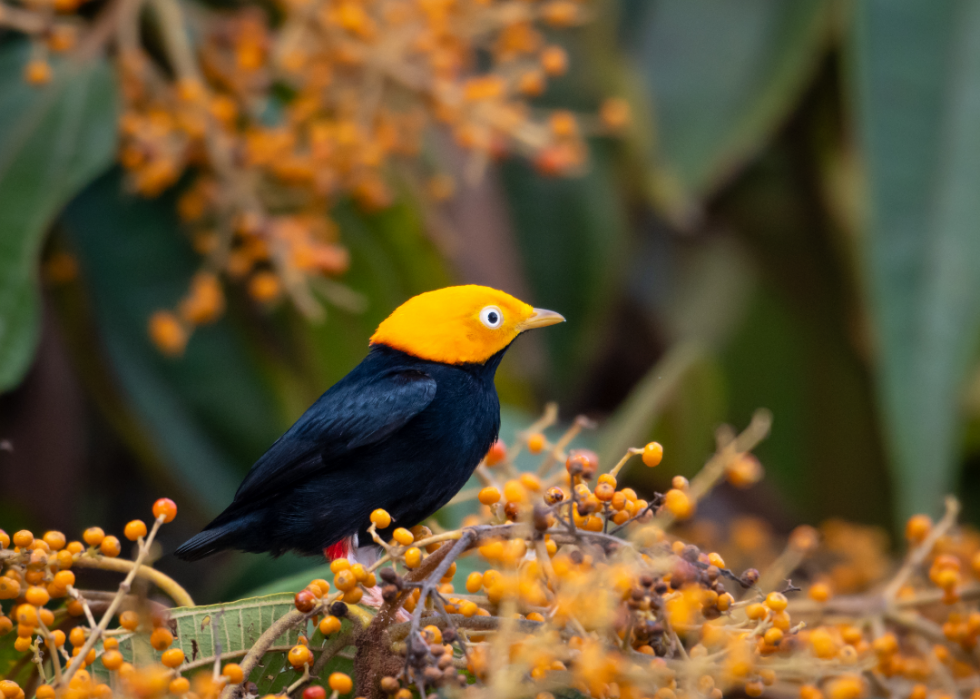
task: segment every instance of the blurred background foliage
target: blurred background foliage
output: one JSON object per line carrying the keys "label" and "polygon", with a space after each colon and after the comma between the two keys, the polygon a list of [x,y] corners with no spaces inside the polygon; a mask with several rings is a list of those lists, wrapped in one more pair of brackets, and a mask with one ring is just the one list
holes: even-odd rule
{"label": "blurred background foliage", "polygon": [[[194,334],[182,358],[165,358],[146,337],[147,317],[181,297],[198,263],[174,209],[182,184],[151,200],[127,193],[114,160],[116,87],[104,60],[54,64],[54,80],[40,89],[21,79],[25,48],[13,32],[0,33],[0,390],[0,507],[4,527],[79,529],[93,521],[117,530],[161,493],[177,499],[183,512],[164,544],[171,548],[220,511],[255,458],[322,392],[361,359],[374,326],[406,297],[457,281],[494,285],[568,317],[568,324],[519,341],[503,363],[498,383],[505,406],[505,439],[555,399],[565,421],[583,412],[600,422],[590,441],[606,461],[654,437],[666,446],[665,464],[655,471],[631,470],[630,483],[648,492],[676,473],[692,474],[713,449],[713,430],[721,421],[743,426],[758,405],[776,415],[772,436],[758,452],[770,478],[746,493],[720,492],[703,513],[722,520],[742,511],[765,515],[778,529],[835,516],[888,527],[915,511],[936,512],[946,491],[960,492],[975,523],[980,519],[980,376],[976,344],[980,299],[980,4],[953,0],[793,0],[596,0],[593,22],[557,36],[569,53],[571,71],[538,100],[542,105],[592,111],[609,94],[628,98],[633,118],[623,139],[592,138],[587,172],[575,177],[545,177],[520,158],[493,165],[478,184],[467,185],[455,149],[436,135],[432,144],[460,181],[454,198],[435,208],[406,186],[390,208],[368,213],[345,201],[332,211],[352,261],[324,321],[313,324],[287,303],[264,311],[231,286],[225,316]],[[205,601],[241,592],[317,561],[229,555],[204,568],[161,561]],[[77,261],[77,274],[64,272],[66,254]]]}

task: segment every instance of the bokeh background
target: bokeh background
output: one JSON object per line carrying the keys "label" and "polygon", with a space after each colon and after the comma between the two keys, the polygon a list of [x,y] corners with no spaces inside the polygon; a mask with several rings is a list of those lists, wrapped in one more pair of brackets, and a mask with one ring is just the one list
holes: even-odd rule
{"label": "bokeh background", "polygon": [[[592,21],[553,36],[569,53],[569,69],[534,104],[593,113],[609,95],[628,100],[632,117],[623,134],[590,138],[587,167],[573,176],[547,177],[528,158],[502,158],[469,184],[461,151],[436,129],[429,153],[456,182],[454,196],[436,204],[411,187],[397,187],[393,205],[370,213],[343,199],[329,210],[351,257],[320,322],[312,322],[287,302],[259,306],[238,285],[227,285],[227,310],[217,322],[197,329],[181,357],[164,356],[147,336],[147,317],[178,302],[200,262],[175,211],[185,180],[150,199],[128,191],[114,155],[116,88],[110,73],[87,84],[26,85],[23,76],[24,43],[18,31],[0,29],[0,450],[0,527],[76,531],[95,522],[115,532],[162,494],[177,500],[182,513],[162,541],[169,551],[223,508],[253,461],[324,390],[362,359],[371,330],[399,303],[421,291],[461,281],[492,285],[567,316],[569,323],[519,340],[500,368],[506,436],[535,418],[547,401],[557,401],[564,422],[584,413],[599,423],[586,440],[607,461],[653,437],[665,445],[665,463],[657,470],[632,469],[627,480],[648,493],[676,474],[692,475],[713,449],[713,430],[724,421],[741,428],[758,406],[774,412],[773,434],[758,452],[768,478],[748,492],[725,490],[703,509],[723,519],[742,511],[764,516],[776,530],[837,516],[890,530],[916,510],[936,513],[946,492],[961,495],[968,522],[980,519],[980,376],[976,344],[980,307],[980,5],[964,0],[738,0],[604,0],[589,4]],[[159,564],[205,601],[227,597],[318,561],[229,554],[201,567],[164,559]]]}

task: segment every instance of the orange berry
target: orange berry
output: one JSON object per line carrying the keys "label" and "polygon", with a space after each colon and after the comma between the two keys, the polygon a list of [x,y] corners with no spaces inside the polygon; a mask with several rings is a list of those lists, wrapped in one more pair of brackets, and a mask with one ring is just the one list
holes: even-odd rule
{"label": "orange berry", "polygon": [[45,533],[43,539],[48,545],[52,551],[58,551],[64,548],[67,542],[65,535],[61,532],[52,530]]}
{"label": "orange berry", "polygon": [[776,612],[780,612],[786,609],[788,602],[787,598],[781,592],[772,592],[767,595],[765,602],[766,606]]}
{"label": "orange berry", "polygon": [[121,545],[118,538],[110,535],[105,537],[101,543],[99,548],[102,555],[112,558],[119,556],[121,552]]}
{"label": "orange berry", "polygon": [[21,652],[27,652],[31,648],[32,644],[32,639],[28,637],[18,637],[14,642],[14,647],[16,651]]}
{"label": "orange berry", "polygon": [[342,625],[341,621],[336,617],[332,615],[326,615],[320,622],[318,627],[322,635],[325,636],[335,633],[341,629]]}
{"label": "orange berry", "polygon": [[353,688],[353,684],[351,678],[346,674],[339,672],[334,672],[329,676],[328,683],[331,689],[340,693],[343,694],[349,693]]}
{"label": "orange berry", "polygon": [[176,517],[177,511],[177,507],[174,501],[168,498],[160,498],[153,504],[152,511],[154,518],[158,519],[162,519],[163,523],[169,523]]}
{"label": "orange berry", "polygon": [[30,586],[25,593],[25,600],[30,604],[36,607],[40,607],[46,604],[50,600],[50,596],[46,588],[38,586]]}
{"label": "orange berry", "polygon": [[808,589],[808,596],[813,600],[819,602],[825,602],[832,596],[832,591],[828,583],[822,582],[816,582]]}
{"label": "orange berry", "polygon": [[764,635],[764,639],[767,644],[771,646],[777,646],[783,640],[783,631],[774,627],[767,630]]}
{"label": "orange berry", "polygon": [[385,510],[380,508],[373,511],[370,516],[370,521],[380,529],[385,529],[390,526],[392,519],[389,513]]}
{"label": "orange berry", "polygon": [[690,498],[684,491],[675,488],[670,490],[665,494],[664,507],[675,517],[682,520],[690,518],[694,513],[696,509],[695,503]]}
{"label": "orange berry", "polygon": [[158,627],[153,630],[150,637],[150,641],[151,645],[155,650],[160,651],[166,650],[173,642],[174,638],[172,634],[169,630],[162,627]]}
{"label": "orange berry", "polygon": [[171,648],[163,652],[161,659],[162,664],[170,668],[176,668],[183,664],[185,658],[184,653],[180,648]]}
{"label": "orange berry", "polygon": [[924,514],[918,514],[909,518],[906,525],[905,534],[906,538],[910,543],[915,544],[919,543],[925,539],[928,535],[932,528],[932,521],[930,517]]}
{"label": "orange berry", "polygon": [[139,617],[137,613],[133,611],[124,611],[119,616],[119,622],[121,627],[127,630],[132,631],[136,630],[139,625]]}
{"label": "orange berry", "polygon": [[42,85],[50,82],[52,75],[52,71],[50,65],[47,61],[39,59],[33,59],[26,64],[24,71],[24,78],[26,82],[32,85]]}
{"label": "orange berry", "polygon": [[768,613],[766,608],[763,604],[755,603],[751,603],[745,609],[747,617],[752,620],[760,620],[766,617]]}
{"label": "orange berry", "polygon": [[339,558],[332,561],[330,565],[331,572],[336,574],[344,570],[350,570],[351,566],[349,561],[345,558]]}
{"label": "orange berry", "polygon": [[507,453],[505,444],[501,440],[497,439],[485,456],[485,461],[486,465],[492,467],[502,462],[506,459]]}
{"label": "orange berry", "polygon": [[412,547],[405,551],[405,566],[411,569],[417,568],[420,565],[422,558],[421,550],[417,547]]}
{"label": "orange berry", "polygon": [[150,338],[160,352],[170,356],[179,356],[184,352],[189,336],[188,331],[178,318],[171,311],[159,310],[151,315],[148,324],[148,331]]}
{"label": "orange berry", "polygon": [[403,546],[408,546],[412,544],[415,539],[411,532],[405,528],[399,527],[394,530],[392,534],[394,540],[399,544]]}
{"label": "orange berry", "polygon": [[253,299],[262,303],[269,303],[276,300],[280,295],[282,290],[282,286],[277,276],[271,272],[267,271],[259,271],[253,275],[249,281],[248,288],[248,292]]}
{"label": "orange berry", "polygon": [[40,684],[35,691],[35,699],[55,699],[56,693],[52,686],[45,684]]}
{"label": "orange berry", "polygon": [[488,486],[481,489],[478,495],[479,502],[484,505],[490,505],[499,502],[501,498],[501,493],[496,487]]}
{"label": "orange berry", "polygon": [[136,541],[141,537],[145,537],[147,534],[147,528],[145,523],[139,519],[128,522],[124,529],[124,536],[131,541]]}
{"label": "orange berry", "polygon": [[24,549],[30,547],[34,540],[33,533],[28,530],[19,530],[13,536],[13,542],[15,546]]}
{"label": "orange berry", "polygon": [[538,454],[546,447],[546,440],[543,434],[539,433],[534,433],[527,438],[527,447],[531,454]]}
{"label": "orange berry", "polygon": [[[244,680],[244,673],[242,667],[236,663],[227,663],[222,669],[222,675],[227,678],[230,684],[236,685],[241,684]],[[307,653],[311,655],[307,647]],[[290,651],[290,656],[292,656],[292,651]],[[301,648],[306,646],[297,646]]]}
{"label": "orange berry", "polygon": [[649,467],[655,467],[661,463],[663,456],[663,449],[662,445],[655,441],[647,444],[644,448],[641,457],[644,464]]}
{"label": "orange berry", "polygon": [[554,76],[558,76],[563,74],[567,71],[568,65],[568,58],[566,52],[561,47],[555,46],[547,46],[540,54],[541,65],[547,75]]}
{"label": "orange berry", "polygon": [[15,617],[18,624],[27,627],[33,627],[37,626],[39,620],[37,610],[35,607],[29,604],[20,604],[15,611]]}
{"label": "orange berry", "polygon": [[101,544],[105,537],[104,531],[99,527],[92,527],[87,529],[83,533],[83,539],[90,547],[96,547]]}
{"label": "orange berry", "polygon": [[339,571],[335,575],[335,584],[338,589],[344,592],[347,592],[353,590],[357,584],[356,576],[348,569]]}
{"label": "orange berry", "polygon": [[471,572],[466,579],[466,590],[471,594],[476,594],[483,587],[483,574],[479,572]]}
{"label": "orange berry", "polygon": [[10,536],[2,529],[0,529],[0,550],[6,549],[10,546],[11,540]]}
{"label": "orange berry", "polygon": [[188,679],[184,677],[178,677],[171,680],[168,689],[169,693],[176,696],[181,696],[187,694],[190,690],[190,683]]}
{"label": "orange berry", "polygon": [[121,653],[117,650],[110,650],[103,653],[101,661],[106,669],[112,671],[117,670],[122,666],[124,659]]}
{"label": "orange berry", "polygon": [[510,480],[505,483],[503,494],[504,498],[507,502],[522,503],[527,500],[527,489],[517,480]]}
{"label": "orange berry", "polygon": [[19,580],[4,576],[0,578],[0,599],[14,599],[20,595],[21,586]]}
{"label": "orange berry", "polygon": [[119,644],[118,639],[111,637],[103,639],[103,650],[111,650],[118,649]]}
{"label": "orange berry", "polygon": [[19,695],[22,690],[16,682],[9,680],[0,680],[0,694],[7,699],[13,699]]}
{"label": "orange berry", "polygon": [[330,583],[323,579],[313,579],[308,587],[313,588],[311,587],[315,586],[319,589],[321,597],[328,594],[330,590]]}
{"label": "orange berry", "polygon": [[631,117],[631,111],[628,103],[623,98],[608,98],[601,103],[599,116],[602,123],[606,128],[616,130],[621,129],[629,124]]}
{"label": "orange berry", "polygon": [[288,656],[288,660],[293,667],[297,670],[310,663],[312,659],[312,653],[308,647],[301,645],[296,645],[290,649]]}

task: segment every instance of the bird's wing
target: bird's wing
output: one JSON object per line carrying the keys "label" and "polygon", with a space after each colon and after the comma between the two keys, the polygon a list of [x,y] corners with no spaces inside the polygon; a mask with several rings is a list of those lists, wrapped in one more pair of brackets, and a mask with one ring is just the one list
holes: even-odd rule
{"label": "bird's wing", "polygon": [[436,381],[422,371],[400,369],[351,383],[341,382],[325,393],[253,466],[240,486],[235,497],[236,504],[254,500],[262,500],[317,472],[330,469],[331,463],[355,449],[381,441],[402,427],[430,404],[436,394]]}

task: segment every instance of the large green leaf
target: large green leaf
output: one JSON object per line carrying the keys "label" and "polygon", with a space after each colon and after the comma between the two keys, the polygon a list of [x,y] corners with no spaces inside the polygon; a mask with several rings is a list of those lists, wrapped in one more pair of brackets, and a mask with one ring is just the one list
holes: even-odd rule
{"label": "large green leaf", "polygon": [[[183,651],[185,658],[184,673],[190,676],[201,669],[210,672],[218,647],[224,662],[239,661],[271,625],[294,609],[293,592],[248,598],[229,603],[172,609],[169,614],[171,622],[176,625],[175,639],[172,647]],[[280,692],[302,675],[287,663],[288,649],[297,643],[300,634],[307,635],[315,655],[329,641],[309,624],[309,628],[299,627],[285,633],[277,639],[248,678],[257,684],[260,695]],[[119,648],[126,660],[141,665],[159,661],[161,654],[153,649],[146,634],[132,634],[121,637]],[[321,676],[325,677],[335,670],[352,674],[352,660],[336,655],[326,666]],[[90,667],[94,674],[105,682],[110,676],[99,661]],[[351,623],[344,619],[341,634],[351,629]]]}
{"label": "large green leaf", "polygon": [[783,119],[814,72],[823,49],[830,3],[820,0],[746,0],[734,3],[723,0],[659,0],[628,5],[633,26],[625,33],[635,47],[632,52],[650,90],[654,106],[657,140],[652,179],[653,196],[676,218],[686,218],[699,198],[709,193],[755,153]]}
{"label": "large green leaf", "polygon": [[90,294],[99,339],[104,346],[113,378],[140,419],[151,442],[168,467],[162,474],[206,513],[215,514],[231,500],[241,475],[282,432],[287,423],[265,378],[267,370],[245,334],[230,315],[197,330],[181,359],[166,358],[151,343],[147,334],[147,321],[154,310],[173,307],[185,292],[199,261],[175,218],[173,195],[150,201],[125,194],[119,173],[114,172],[98,180],[67,207],[63,223],[79,256],[85,282]]}
{"label": "large green leaf", "polygon": [[114,152],[116,136],[116,92],[111,70],[104,58],[57,63],[53,82],[41,87],[27,85],[22,75],[29,56],[28,42],[10,41],[0,47],[0,392],[17,384],[29,367],[38,338],[40,305],[37,284],[39,251],[49,224],[62,206],[93,177],[109,166]]}
{"label": "large green leaf", "polygon": [[898,516],[904,517],[918,510],[936,510],[953,483],[959,436],[958,393],[976,345],[980,315],[980,277],[975,266],[980,257],[980,128],[980,5],[949,0],[926,3],[890,0],[870,0],[854,4],[856,14],[851,42],[854,102],[869,185],[870,205],[864,254],[876,341],[878,391],[898,496]]}

